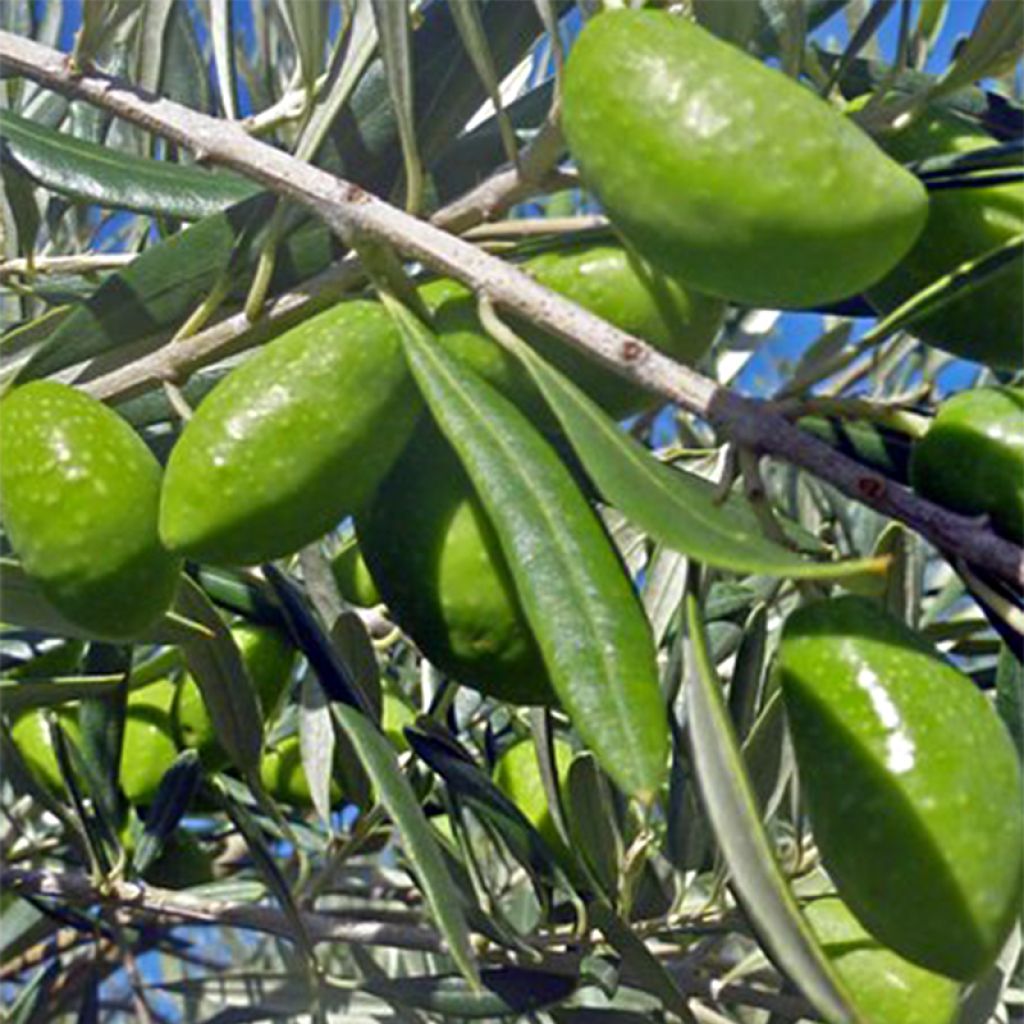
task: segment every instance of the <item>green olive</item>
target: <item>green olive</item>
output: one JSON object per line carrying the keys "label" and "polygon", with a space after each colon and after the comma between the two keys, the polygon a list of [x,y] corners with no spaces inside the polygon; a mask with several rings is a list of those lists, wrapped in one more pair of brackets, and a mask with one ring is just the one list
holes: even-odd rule
{"label": "green olive", "polygon": [[1018,543],[1024,542],[1024,388],[976,388],[960,393],[944,401],[924,438],[915,444],[911,458],[911,481],[916,491],[934,501],[964,515],[987,515],[997,530]]}
{"label": "green olive", "polygon": [[555,700],[543,662],[518,600],[509,569],[492,526],[456,455],[430,422],[426,420],[381,485],[372,503],[356,514],[356,530],[362,554],[392,615],[431,662],[462,684],[498,698],[524,704],[552,704]]}
{"label": "green olive", "polygon": [[[297,654],[285,635],[273,627],[241,623],[231,627],[232,636],[239,649],[243,663],[252,681],[264,715],[270,714],[289,682]],[[182,744],[197,749],[205,766],[212,768],[222,767],[226,763],[227,757],[217,738],[199,686],[190,673],[184,673],[175,707],[175,721]]]}
{"label": "green olive", "polygon": [[[305,810],[313,807],[310,786],[303,768],[299,736],[292,734],[264,753],[260,766],[260,776],[263,785],[273,799],[289,806]],[[330,787],[330,799],[332,804],[337,804],[342,799],[342,789],[333,778]]]}
{"label": "green olive", "polygon": [[162,549],[156,532],[161,477],[160,465],[127,423],[101,403],[67,385],[40,380],[15,389],[0,402],[0,427],[5,455],[0,463],[0,518],[26,573],[38,583],[44,595],[70,623],[98,638],[114,641],[132,640],[162,617],[174,599],[181,563]]}
{"label": "green olive", "polygon": [[383,694],[382,705],[382,717],[381,726],[385,734],[391,741],[397,750],[402,751],[409,749],[409,745],[404,733],[405,727],[414,724],[418,713],[402,698],[389,692]]}
{"label": "green olive", "polygon": [[164,679],[130,692],[127,703],[121,761],[120,780],[123,793],[132,804],[145,806],[151,803],[166,772],[174,762],[178,752],[174,734],[172,714],[177,688],[171,680]]}
{"label": "green olive", "polygon": [[[531,823],[563,864],[572,860],[572,856],[562,839],[551,813],[539,766],[533,741],[528,738],[516,742],[501,754],[495,765],[493,779],[498,788],[512,801]],[[573,755],[573,748],[567,740],[556,736],[554,744],[555,759],[559,788],[563,791]]]}
{"label": "green olive", "polygon": [[353,539],[340,550],[331,561],[332,571],[341,596],[350,603],[365,608],[373,607],[381,603],[382,599],[363,557],[357,542]]}
{"label": "green olive", "polygon": [[872,938],[839,898],[823,897],[812,901],[804,907],[804,912],[865,1021],[875,1024],[949,1024],[957,1018],[959,985],[951,979],[924,969],[904,959]]}
{"label": "green olive", "polygon": [[679,16],[656,10],[615,10],[593,17],[576,39],[565,70],[562,119],[566,140],[586,184],[595,192],[615,225],[648,261],[703,292],[753,306],[788,307],[825,303],[858,293],[888,272],[913,244],[927,216],[927,195],[921,184],[877,147],[866,134],[806,88]]}
{"label": "green olive", "polygon": [[[44,709],[38,708],[22,712],[11,725],[11,737],[26,765],[40,783],[54,793],[61,793],[64,789],[63,779],[58,764],[56,754],[51,744]],[[70,705],[63,705],[56,709],[58,720],[73,740],[77,741],[80,737],[76,711]]]}
{"label": "green olive", "polygon": [[805,605],[786,621],[777,663],[804,795],[823,862],[844,901],[873,936],[913,963],[963,981],[975,979],[992,964],[1020,911],[1024,797],[1016,751],[1008,733],[984,694],[916,634],[865,597],[846,596]]}
{"label": "green olive", "polygon": [[[617,245],[584,245],[565,252],[543,254],[526,262],[522,267],[539,282],[629,333],[635,334],[680,361],[693,365],[706,352],[722,323],[724,303],[689,290],[647,266]],[[475,296],[459,283],[444,279],[424,285],[420,292],[433,315],[438,338],[447,350],[532,414],[551,420],[545,403],[524,367],[485,333],[477,316]],[[658,397],[606,369],[564,343],[524,323],[513,321],[514,328],[532,342],[533,346],[609,412],[620,418],[654,405]]]}
{"label": "green olive", "polygon": [[148,883],[173,890],[190,888],[212,882],[214,878],[212,858],[192,835],[179,829],[168,838],[159,856],[146,870],[144,877]]}
{"label": "green olive", "polygon": [[[880,312],[889,313],[919,291],[957,268],[960,264],[977,258],[1024,232],[1024,184],[1016,183],[995,186],[944,189],[931,193],[929,218],[921,236],[895,269],[866,292],[869,300]],[[955,354],[996,367],[1019,370],[1024,363],[1024,293],[1019,262],[1011,263],[994,273],[984,284],[907,328],[923,340]],[[879,137],[879,143],[898,160],[909,162],[943,155],[964,154],[995,145],[997,141],[953,112],[930,108],[904,128]]]}
{"label": "green olive", "polygon": [[359,300],[340,303],[278,337],[218,383],[200,405],[170,453],[160,510],[160,535],[168,548],[201,561],[228,564],[253,564],[288,555],[322,535],[367,500],[409,436],[422,404],[405,364],[398,332],[381,304]]}

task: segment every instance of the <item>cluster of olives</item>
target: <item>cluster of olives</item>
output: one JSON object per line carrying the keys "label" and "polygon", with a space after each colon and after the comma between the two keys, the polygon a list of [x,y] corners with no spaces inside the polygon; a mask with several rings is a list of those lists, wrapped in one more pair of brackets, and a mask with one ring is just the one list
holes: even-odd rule
{"label": "cluster of olives", "polygon": [[[358,542],[334,562],[341,590],[357,604],[382,602],[427,658],[460,683],[517,704],[553,704],[557,701],[492,525],[460,461],[428,417],[405,361],[398,330],[380,302],[356,298],[327,309],[272,341],[219,382],[187,422],[163,472],[147,446],[116,413],[70,387],[46,380],[18,387],[0,403],[5,452],[0,475],[0,513],[24,569],[67,622],[90,637],[122,642],[143,636],[171,606],[183,560],[247,566],[291,555],[352,516]],[[698,361],[715,338],[727,302],[796,309],[864,293],[882,311],[1021,230],[1024,196],[1020,185],[951,191],[934,197],[846,116],[785,77],[666,11],[622,10],[593,18],[575,45],[566,71],[563,116],[566,139],[586,183],[599,197],[625,244],[582,245],[523,264],[538,281],[684,362]],[[937,1022],[951,1019],[958,981],[974,979],[993,962],[1019,908],[1021,861],[1020,769],[1005,728],[973,685],[911,632],[861,598],[837,598],[801,607],[786,623],[777,664],[820,857],[843,898],[811,905],[810,917],[850,985],[876,970],[899,986],[914,985]],[[913,454],[912,479],[919,492],[963,513],[985,515],[1010,540],[1024,535],[1024,392],[1004,387],[951,398]],[[125,746],[125,792],[136,803],[151,799],[162,770],[156,750],[193,746],[211,768],[223,761],[195,682],[154,682],[130,695]],[[439,344],[514,402],[544,430],[556,424],[525,371],[482,330],[472,294],[455,282],[438,279],[419,289]],[[1021,290],[998,276],[915,328],[928,341],[995,366],[1020,366]],[[535,346],[616,418],[639,412],[656,400],[525,323],[518,326]],[[948,114],[932,112],[879,141],[902,160],[985,146],[985,138]],[[265,760],[265,782],[293,803],[309,805],[294,736]],[[536,809],[533,822],[557,845],[526,764],[518,753],[498,775],[504,789]],[[252,672],[265,710],[274,705],[290,672],[292,651],[284,644],[271,673]],[[37,770],[53,781],[56,768],[35,712],[17,723],[14,738],[39,750]],[[898,999],[872,1011],[871,1020],[912,1020]]]}

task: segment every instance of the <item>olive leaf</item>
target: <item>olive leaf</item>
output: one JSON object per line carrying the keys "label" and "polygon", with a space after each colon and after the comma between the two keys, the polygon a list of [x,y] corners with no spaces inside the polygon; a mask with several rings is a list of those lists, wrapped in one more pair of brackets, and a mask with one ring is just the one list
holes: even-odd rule
{"label": "olive leaf", "polygon": [[687,695],[690,720],[688,729],[699,786],[717,840],[730,871],[731,882],[758,933],[779,964],[828,1020],[847,1024],[865,1024],[802,914],[777,862],[758,810],[710,655],[695,585],[691,583],[685,601],[691,656]]}
{"label": "olive leaf", "polygon": [[12,112],[0,110],[0,151],[6,161],[44,187],[72,199],[117,209],[197,220],[217,212],[254,194],[259,188],[235,174],[141,157],[86,141],[25,119]]}
{"label": "olive leaf", "polygon": [[650,802],[661,783],[667,769],[667,720],[660,693],[650,630],[637,597],[599,521],[563,464],[517,408],[441,349],[418,320],[388,296],[384,297],[399,327],[411,369],[435,420],[463,462],[507,556],[518,594],[558,696],[606,771],[626,793]]}
{"label": "olive leaf", "polygon": [[711,482],[659,462],[647,449],[627,434],[585,394],[514,335],[502,331],[502,337],[527,368],[569,438],[577,455],[605,498],[661,543],[709,565],[732,571],[765,574],[804,579],[826,579],[878,574],[885,566],[878,559],[827,563],[811,561],[765,537],[755,516],[743,499],[735,496],[719,502]]}

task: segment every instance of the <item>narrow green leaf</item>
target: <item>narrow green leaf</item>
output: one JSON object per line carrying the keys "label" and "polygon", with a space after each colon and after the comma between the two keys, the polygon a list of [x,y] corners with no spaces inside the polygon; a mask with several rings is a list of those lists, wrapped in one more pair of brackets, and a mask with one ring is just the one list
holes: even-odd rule
{"label": "narrow green leaf", "polygon": [[121,682],[121,677],[116,675],[95,677],[79,677],[42,681],[0,680],[0,699],[5,713],[16,714],[31,708],[50,707],[76,700],[83,700],[109,694],[117,689]]}
{"label": "narrow green leaf", "polygon": [[596,761],[591,754],[584,752],[573,757],[565,783],[566,794],[565,805],[571,847],[586,864],[607,899],[615,899],[623,851],[622,838],[616,823],[612,799],[607,781],[600,773]]}
{"label": "narrow green leaf", "polygon": [[188,809],[199,783],[202,769],[198,753],[188,748],[180,753],[161,779],[157,792],[147,812],[143,832],[133,854],[133,868],[140,874],[144,874],[160,855],[166,842],[178,826]]}
{"label": "narrow green leaf", "polygon": [[415,103],[410,11],[408,3],[391,0],[372,0],[389,90],[394,108],[402,151],[406,182],[406,208],[412,212],[418,212],[422,202],[423,170],[416,135]]}
{"label": "narrow green leaf", "polygon": [[622,920],[608,904],[599,899],[588,904],[589,913],[594,923],[623,960],[623,967],[630,972],[634,980],[634,984],[659,998],[667,1009],[689,1024],[696,1024],[696,1019],[689,1008],[687,996],[661,962],[654,956],[628,923]]}
{"label": "narrow green leaf", "polygon": [[970,37],[956,58],[928,94],[928,100],[948,94],[987,77],[996,77],[1014,65],[1024,53],[1024,5],[1004,0],[987,0],[979,13]]}
{"label": "narrow green leaf", "polygon": [[514,351],[524,363],[567,434],[583,464],[605,498],[658,541],[711,566],[732,571],[808,579],[828,579],[878,573],[885,565],[873,560],[828,563],[812,562],[764,537],[756,518],[743,498],[733,496],[720,503],[716,500],[714,486],[706,480],[659,463],[645,447],[627,434],[576,386],[546,363],[523,342],[515,340]]}
{"label": "narrow green leaf", "polygon": [[329,8],[327,3],[304,0],[288,0],[287,9],[290,25],[298,56],[303,83],[307,91],[311,92],[321,69],[327,32]]}
{"label": "narrow green leaf", "polygon": [[264,219],[271,197],[261,194],[218,214],[204,219],[140,254],[130,266],[109,278],[94,296],[76,308],[30,359],[18,374],[18,381],[47,376],[116,348],[155,336],[184,321],[229,264],[250,223]]}
{"label": "narrow green leaf", "polygon": [[257,186],[230,172],[205,170],[200,167],[141,157],[124,151],[116,151],[34,123],[8,111],[0,110],[0,138],[3,144],[3,156],[39,184],[69,198],[111,208],[196,220],[217,212],[259,191]]}
{"label": "narrow green leaf", "polygon": [[1024,665],[1015,657],[1008,646],[1003,645],[1000,651],[996,674],[996,708],[1008,730],[1017,748],[1020,758],[1024,763]]}
{"label": "narrow green leaf", "polygon": [[330,793],[335,753],[335,737],[331,722],[330,709],[323,689],[313,673],[306,673],[301,684],[299,710],[299,739],[302,769],[308,782],[311,798],[315,809],[326,827],[331,828],[331,806]]}
{"label": "narrow green leaf", "polygon": [[527,617],[537,639],[556,692],[585,742],[593,749],[603,767],[626,793],[650,802],[667,772],[668,727],[659,687],[650,630],[637,597],[600,522],[560,460],[518,409],[438,347],[424,327],[402,306],[388,300],[401,331],[408,361],[434,418],[461,459],[497,532]]}
{"label": "narrow green leaf", "polygon": [[730,683],[728,704],[731,719],[738,737],[742,740],[749,732],[755,718],[760,696],[765,667],[767,650],[767,607],[760,603],[752,611],[743,626],[742,639],[738,650]]}
{"label": "narrow green leaf", "polygon": [[734,44],[741,49],[745,49],[757,30],[760,16],[760,0],[732,0],[728,3],[722,3],[717,0],[694,0],[693,7],[698,23],[717,36]]}
{"label": "narrow green leaf", "polygon": [[469,930],[459,893],[450,875],[428,820],[410,783],[399,767],[396,753],[390,743],[371,721],[352,707],[336,704],[333,710],[375,787],[378,798],[400,831],[406,853],[439,929],[459,970],[475,988],[479,988],[480,981],[470,940]]}
{"label": "narrow green leaf", "polygon": [[164,64],[164,45],[172,12],[175,5],[175,0],[147,0],[142,9],[138,41],[138,63],[136,71],[136,79],[140,87],[151,92],[159,92],[161,74]]}
{"label": "narrow green leaf", "polygon": [[210,0],[210,38],[212,42],[215,68],[221,102],[227,118],[233,120],[237,119],[236,80],[233,3],[229,0]]}
{"label": "narrow green leaf", "polygon": [[[17,251],[27,259],[31,260],[41,224],[41,218],[35,195],[33,184],[29,177],[17,163],[8,159],[2,137],[0,137],[0,176],[5,192],[5,197],[13,218],[17,233]],[[5,116],[0,109],[0,117]]]}
{"label": "narrow green leaf", "polygon": [[458,32],[493,105],[506,157],[510,163],[517,163],[518,147],[513,127],[504,109],[501,95],[500,82],[496,73],[489,43],[484,32],[479,8],[475,0],[449,0],[449,6]]}
{"label": "narrow green leaf", "polygon": [[730,870],[731,882],[757,932],[781,968],[830,1022],[863,1022],[802,914],[779,866],[759,814],[734,731],[729,720],[719,681],[710,658],[697,597],[692,586],[685,599],[687,623],[692,655],[688,681],[689,733],[699,787],[719,846]]}
{"label": "narrow green leaf", "polygon": [[210,632],[210,638],[190,641],[183,646],[186,666],[198,685],[218,740],[234,765],[245,775],[257,772],[262,748],[262,718],[254,687],[232,635],[224,621],[202,589],[190,578],[184,577],[178,596],[177,607],[190,618],[198,622]]}

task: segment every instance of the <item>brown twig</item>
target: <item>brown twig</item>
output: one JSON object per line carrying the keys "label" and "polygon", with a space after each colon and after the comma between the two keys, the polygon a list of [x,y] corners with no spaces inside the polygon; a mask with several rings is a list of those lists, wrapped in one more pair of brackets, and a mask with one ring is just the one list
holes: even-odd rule
{"label": "brown twig", "polygon": [[972,519],[953,514],[841,454],[792,425],[762,402],[736,395],[533,281],[529,276],[462,239],[398,210],[353,184],[300,161],[247,135],[240,125],[204,115],[98,72],[74,69],[65,54],[14,34],[0,31],[0,58],[7,74],[20,73],[63,94],[88,101],[135,124],[193,150],[198,158],[230,167],[311,209],[346,241],[363,236],[388,243],[408,258],[416,259],[488,296],[496,306],[515,312],[592,355],[622,375],[661,394],[708,421],[726,437],[753,452],[778,456],[816,475],[848,496],[911,526],[940,549],[1024,587],[1024,551]]}

